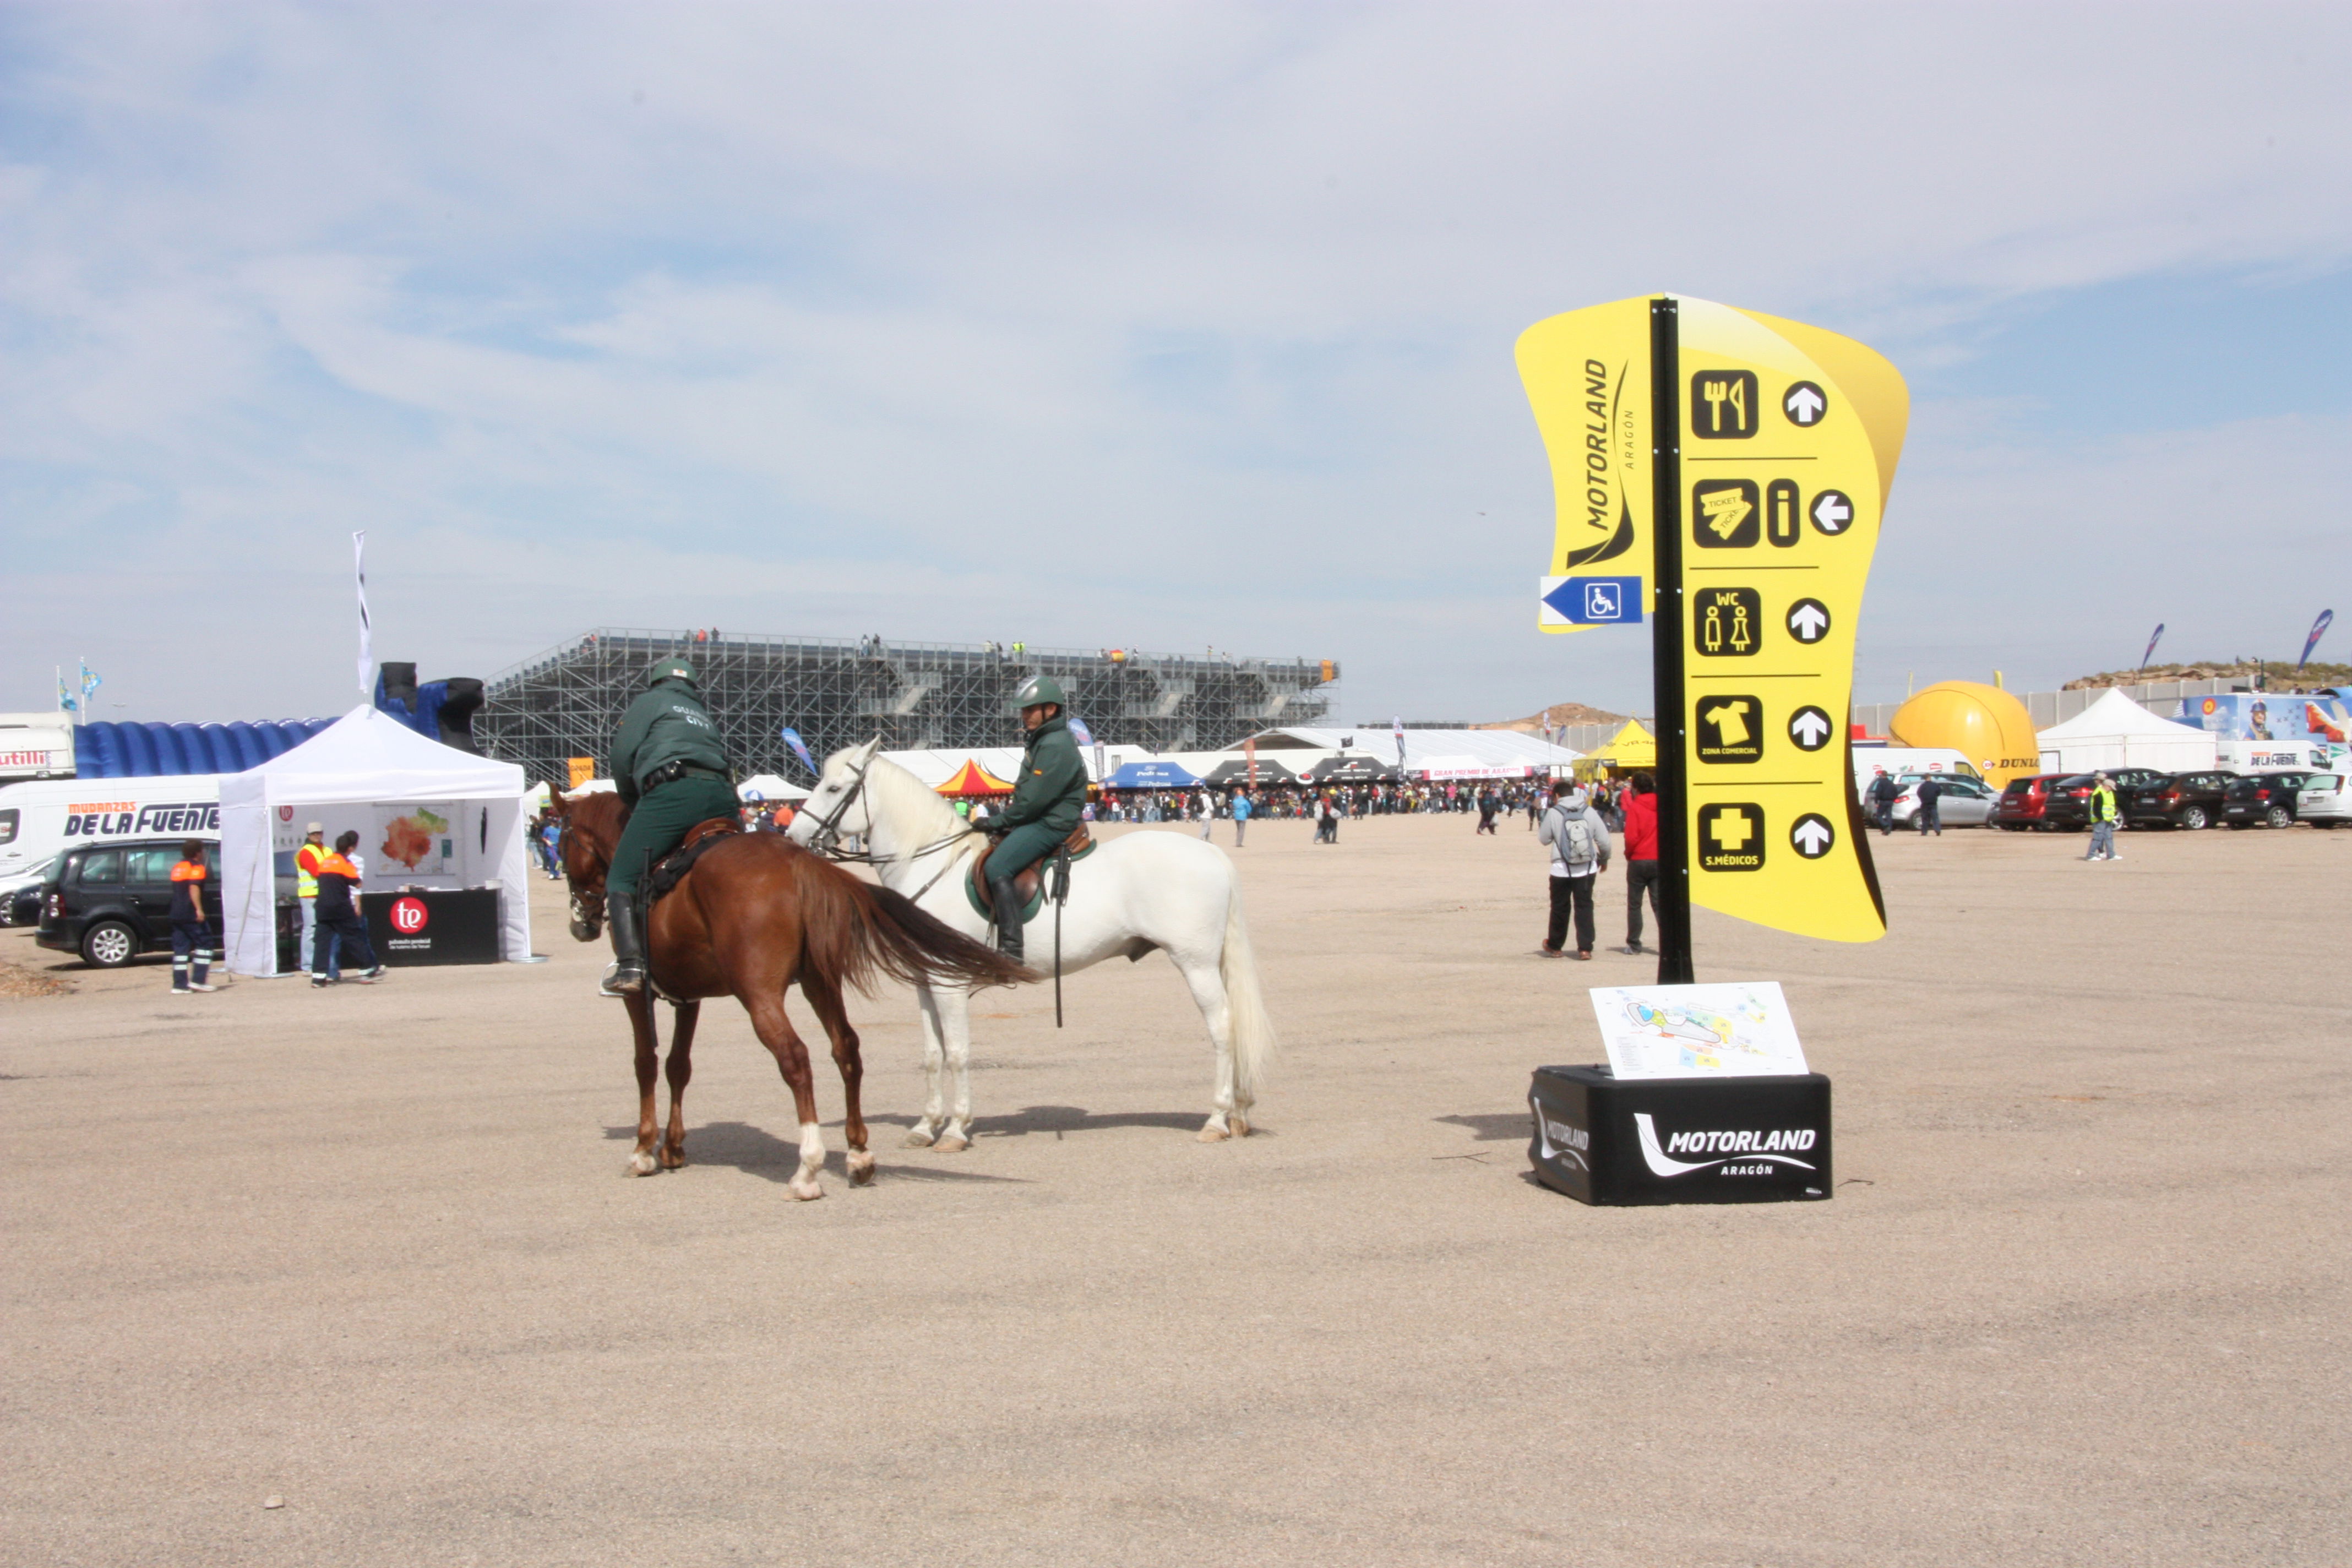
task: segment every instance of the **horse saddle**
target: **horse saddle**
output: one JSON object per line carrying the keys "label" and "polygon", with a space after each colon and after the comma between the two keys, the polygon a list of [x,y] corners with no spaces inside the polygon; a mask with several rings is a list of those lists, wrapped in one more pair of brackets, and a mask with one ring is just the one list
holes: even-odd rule
{"label": "horse saddle", "polygon": [[653,867],[645,882],[645,903],[647,908],[672,890],[709,847],[742,831],[739,820],[730,816],[708,819],[690,828],[677,847]]}
{"label": "horse saddle", "polygon": [[[1013,880],[1022,907],[1021,920],[1024,926],[1035,918],[1045,900],[1044,871],[1059,857],[1076,861],[1096,847],[1087,825],[1081,822],[1068,837],[1038,862],[1018,873]],[[975,855],[965,889],[975,911],[992,921],[994,917],[992,899],[984,875],[989,854]]]}

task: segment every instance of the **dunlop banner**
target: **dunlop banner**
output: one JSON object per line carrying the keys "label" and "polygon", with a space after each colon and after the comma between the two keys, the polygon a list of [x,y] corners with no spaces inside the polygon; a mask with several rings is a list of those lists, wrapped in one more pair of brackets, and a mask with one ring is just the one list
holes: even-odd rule
{"label": "dunlop banner", "polygon": [[1538,587],[1538,625],[1547,633],[1569,633],[1600,626],[1641,625],[1650,601],[1652,569],[1652,404],[1649,300],[1644,297],[1573,311],[1540,321],[1519,336],[1515,355],[1553,471],[1557,513],[1555,541]]}
{"label": "dunlop banner", "polygon": [[1853,785],[1848,721],[1858,613],[1907,419],[1907,388],[1890,363],[1858,342],[1802,324],[1685,297],[1678,300],[1679,364],[1673,369],[1680,421],[1680,575],[1683,626],[1682,693],[1691,902],[1793,933],[1852,942],[1884,935],[1884,910]]}

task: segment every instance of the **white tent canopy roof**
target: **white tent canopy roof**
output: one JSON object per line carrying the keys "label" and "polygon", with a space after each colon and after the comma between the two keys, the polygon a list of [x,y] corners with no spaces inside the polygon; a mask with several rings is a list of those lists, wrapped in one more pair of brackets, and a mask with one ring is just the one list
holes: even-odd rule
{"label": "white tent canopy roof", "polygon": [[2089,707],[2070,720],[2038,732],[2038,738],[2045,743],[2076,742],[2127,736],[2147,736],[2173,739],[2200,736],[2200,730],[2157,716],[2122,692],[2111,688]]}
{"label": "white tent canopy roof", "polygon": [[[1546,742],[1540,737],[1512,730],[1404,730],[1405,770],[1411,773],[1435,767],[1446,769],[1569,766],[1584,753]],[[1360,752],[1394,764],[1397,752],[1392,731],[1379,728],[1340,729],[1292,727],[1264,731],[1254,738],[1261,753],[1275,755],[1287,763],[1290,751]]]}
{"label": "white tent canopy roof", "polygon": [[2037,734],[2042,769],[2074,773],[2126,766],[2142,766],[2174,772],[2214,767],[2217,754],[2215,738],[2207,731],[2158,717],[2118,690],[2110,689],[2076,717]]}

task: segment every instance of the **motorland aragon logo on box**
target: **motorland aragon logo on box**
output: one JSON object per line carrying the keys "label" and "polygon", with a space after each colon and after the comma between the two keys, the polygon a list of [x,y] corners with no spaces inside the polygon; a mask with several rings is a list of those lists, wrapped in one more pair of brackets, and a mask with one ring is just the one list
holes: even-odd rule
{"label": "motorland aragon logo on box", "polygon": [[[1792,1157],[1790,1151],[1811,1152],[1818,1142],[1818,1130],[1808,1128],[1771,1130],[1712,1130],[1672,1132],[1662,1148],[1651,1114],[1638,1111],[1633,1116],[1645,1164],[1654,1175],[1670,1178],[1717,1167],[1727,1175],[1769,1174],[1777,1163],[1813,1171],[1816,1165]],[[1720,1153],[1724,1158],[1692,1163],[1673,1159],[1672,1154]]]}
{"label": "motorland aragon logo on box", "polygon": [[1585,1155],[1590,1149],[1591,1136],[1589,1130],[1556,1121],[1548,1116],[1540,1104],[1531,1093],[1528,1103],[1536,1121],[1539,1154],[1544,1159],[1556,1160],[1564,1156],[1574,1160],[1580,1168],[1591,1169]]}

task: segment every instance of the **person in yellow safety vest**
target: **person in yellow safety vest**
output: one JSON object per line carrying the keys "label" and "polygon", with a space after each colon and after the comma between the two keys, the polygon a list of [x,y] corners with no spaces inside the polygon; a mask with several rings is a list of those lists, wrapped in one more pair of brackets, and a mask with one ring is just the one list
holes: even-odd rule
{"label": "person in yellow safety vest", "polygon": [[2113,846],[2118,816],[2116,791],[2105,772],[2095,773],[2088,803],[2092,831],[2091,840],[2084,860],[2117,859]]}
{"label": "person in yellow safety vest", "polygon": [[[323,842],[323,826],[312,821],[307,825],[305,839],[294,855],[301,920],[300,945],[298,951],[298,967],[309,964],[311,959],[315,939],[318,887],[317,874],[330,854]],[[339,946],[330,955],[331,972],[340,978]]]}

